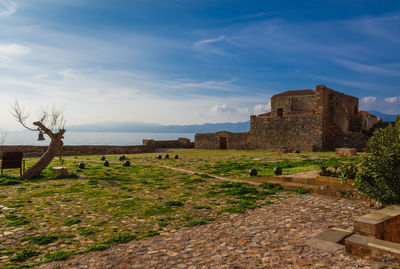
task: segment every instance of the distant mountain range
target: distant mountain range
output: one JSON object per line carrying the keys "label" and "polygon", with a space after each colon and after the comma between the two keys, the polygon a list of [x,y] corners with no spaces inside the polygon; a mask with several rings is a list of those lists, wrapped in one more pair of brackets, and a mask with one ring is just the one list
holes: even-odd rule
{"label": "distant mountain range", "polygon": [[[107,122],[94,124],[76,125],[67,127],[67,131],[78,132],[131,132],[154,133],[205,133],[222,131],[237,132],[245,132],[250,130],[250,124],[249,120],[244,122],[239,122],[211,123],[188,125],[164,125],[152,123],[134,122]],[[367,111],[370,113],[378,117],[378,116],[384,121],[396,121],[396,115],[385,114],[378,111]]]}
{"label": "distant mountain range", "polygon": [[396,115],[392,115],[383,113],[378,111],[374,111],[373,110],[369,111],[368,112],[376,116],[381,118],[383,121],[387,122],[391,122],[396,121]]}
{"label": "distant mountain range", "polygon": [[220,123],[210,123],[190,125],[164,125],[151,123],[135,122],[110,122],[94,124],[90,124],[70,126],[66,128],[68,131],[75,132],[131,132],[154,133],[205,133],[223,131],[238,132],[242,132],[249,131],[250,127],[250,121],[246,121],[244,122],[238,122],[234,123],[230,122]]}

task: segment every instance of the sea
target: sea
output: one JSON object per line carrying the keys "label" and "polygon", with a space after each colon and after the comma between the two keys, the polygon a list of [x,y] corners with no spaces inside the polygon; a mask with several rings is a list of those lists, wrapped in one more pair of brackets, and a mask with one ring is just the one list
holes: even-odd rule
{"label": "sea", "polygon": [[[188,138],[192,141],[194,141],[194,133],[140,133],[118,132],[69,132],[67,131],[64,136],[64,145],[142,145],[142,139],[167,140],[175,140],[181,137]],[[50,144],[50,138],[45,135],[45,141],[38,141],[38,132],[20,131],[22,132],[7,132],[4,139],[3,145],[40,145],[44,146]],[[0,134],[0,140],[2,135]]]}

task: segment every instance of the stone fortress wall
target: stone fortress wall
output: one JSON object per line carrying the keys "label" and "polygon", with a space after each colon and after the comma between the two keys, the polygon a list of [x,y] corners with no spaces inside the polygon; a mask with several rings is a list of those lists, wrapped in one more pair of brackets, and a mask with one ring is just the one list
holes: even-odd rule
{"label": "stone fortress wall", "polygon": [[259,115],[251,115],[250,120],[250,132],[236,133],[224,132],[200,134],[195,134],[195,148],[224,149],[259,149],[274,150],[285,147],[289,150],[318,151],[329,151],[339,147],[355,147],[362,150],[368,138],[361,133],[362,129],[362,116],[358,110],[358,98],[341,93],[321,85],[316,87],[315,91],[310,89],[293,91],[288,91],[275,95],[271,99],[271,112]]}
{"label": "stone fortress wall", "polygon": [[[62,154],[65,156],[98,155],[126,154],[147,153],[155,152],[157,148],[193,148],[194,146],[193,142],[186,138],[180,138],[177,140],[143,140],[143,145],[121,146],[97,145],[64,145],[62,148]],[[48,146],[39,146],[21,145],[16,146],[0,146],[0,159],[3,152],[7,151],[10,152],[23,152],[25,157],[37,157],[42,155],[46,150]]]}

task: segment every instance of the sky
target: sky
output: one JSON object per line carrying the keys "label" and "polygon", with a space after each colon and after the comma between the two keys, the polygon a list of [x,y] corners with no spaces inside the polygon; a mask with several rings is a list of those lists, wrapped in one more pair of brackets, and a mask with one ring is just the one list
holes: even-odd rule
{"label": "sky", "polygon": [[400,0],[284,0],[278,1],[196,0],[0,0],[0,130],[19,130],[19,126],[9,113],[16,99],[31,116],[33,122],[41,109],[63,108],[69,125],[115,121],[135,121],[168,124],[190,124],[212,122],[235,122],[248,120],[250,115],[270,111],[270,96],[286,90],[309,89],[321,85],[358,97],[360,101],[360,109],[375,110],[390,114],[400,113]]}

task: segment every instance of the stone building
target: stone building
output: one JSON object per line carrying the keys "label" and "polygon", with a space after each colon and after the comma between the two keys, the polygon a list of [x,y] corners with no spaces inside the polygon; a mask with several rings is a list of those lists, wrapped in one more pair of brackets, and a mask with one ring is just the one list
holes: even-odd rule
{"label": "stone building", "polygon": [[366,111],[359,111],[359,114],[361,118],[361,129],[367,131],[372,129],[374,125],[375,125],[380,122],[380,118],[379,120],[375,115],[373,115]]}
{"label": "stone building", "polygon": [[202,149],[261,149],[274,150],[279,149],[311,151],[329,151],[339,147],[355,147],[360,149],[365,146],[367,137],[361,133],[362,127],[361,117],[358,110],[359,103],[357,98],[341,93],[320,85],[314,90],[308,89],[304,90],[288,91],[272,96],[271,101],[271,112],[259,115],[251,115],[250,120],[250,128],[249,132],[233,133],[224,131],[215,133],[195,134],[195,148]]}

